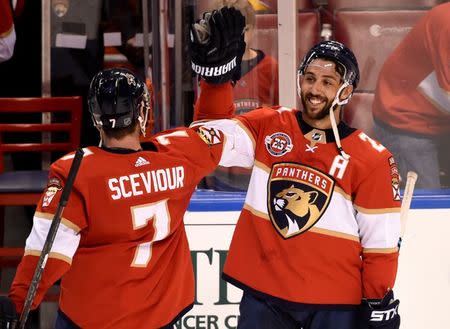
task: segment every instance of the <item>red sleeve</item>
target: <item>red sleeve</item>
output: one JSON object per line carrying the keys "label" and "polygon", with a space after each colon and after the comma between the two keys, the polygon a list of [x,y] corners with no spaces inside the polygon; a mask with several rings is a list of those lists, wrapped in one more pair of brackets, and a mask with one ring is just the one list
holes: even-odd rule
{"label": "red sleeve", "polygon": [[9,0],[0,0],[0,37],[3,37],[9,34],[13,25],[13,19],[11,9],[9,2]]}
{"label": "red sleeve", "polygon": [[[15,304],[17,313],[21,314],[26,296],[40,256],[28,255],[24,256],[19,265],[13,282],[10,289],[9,296]],[[62,260],[54,258],[49,258],[45,268],[34,299],[32,305],[32,309],[35,309],[41,302],[49,288],[69,270],[70,264]]]}
{"label": "red sleeve", "polygon": [[[21,313],[27,293],[46,239],[53,217],[57,210],[59,202],[66,179],[69,167],[72,162],[70,157],[65,160],[60,160],[52,164],[47,185],[37,206],[33,221],[33,227],[26,241],[25,254],[18,267],[9,294],[10,298],[14,301],[18,313]],[[69,197],[68,203],[63,212],[60,225],[54,241],[32,305],[32,309],[36,308],[41,302],[49,288],[69,270],[74,251],[78,248],[79,239],[78,232],[87,225],[84,209],[84,202],[79,190],[81,175],[80,171]]]}
{"label": "red sleeve", "polygon": [[195,174],[193,178],[196,185],[199,180],[214,170],[217,166],[220,160],[222,154],[224,137],[222,132],[214,128],[207,128],[198,127],[196,128],[178,128],[162,132],[154,136],[154,143],[160,151],[169,153],[180,159],[185,158],[189,166]]}
{"label": "red sleeve", "polygon": [[363,298],[374,299],[381,299],[389,289],[393,289],[396,277],[399,252],[395,253],[390,253],[386,254],[382,253],[371,253],[363,254],[363,267],[362,271],[363,293]]}
{"label": "red sleeve", "polygon": [[449,62],[450,54],[450,24],[448,24],[450,4],[434,7],[436,8],[430,11],[426,24],[425,44],[436,74],[440,87],[445,91],[450,92],[450,66]]}
{"label": "red sleeve", "polygon": [[210,84],[202,80],[200,83],[200,94],[196,102],[194,112],[194,121],[208,119],[218,119],[231,118],[234,113],[233,92],[231,83],[227,83],[219,85]]}
{"label": "red sleeve", "polygon": [[364,171],[367,175],[357,188],[354,202],[358,210],[357,218],[359,219],[360,237],[363,248],[362,257],[362,273],[363,297],[373,299],[382,298],[388,290],[394,288],[399,258],[398,244],[400,233],[400,199],[398,193],[398,171],[392,156],[386,152],[382,159],[378,160],[370,172]]}

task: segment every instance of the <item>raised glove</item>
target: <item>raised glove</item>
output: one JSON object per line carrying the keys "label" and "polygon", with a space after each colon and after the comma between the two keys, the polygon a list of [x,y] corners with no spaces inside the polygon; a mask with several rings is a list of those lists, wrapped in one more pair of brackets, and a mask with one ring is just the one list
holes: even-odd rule
{"label": "raised glove", "polygon": [[240,77],[240,67],[243,54],[245,50],[244,31],[245,25],[245,18],[239,11],[233,7],[224,7],[219,10],[204,13],[203,18],[195,23],[191,25],[190,36],[191,58],[193,71],[210,83],[215,84],[221,84],[230,81],[236,82]]}
{"label": "raised glove", "polygon": [[374,300],[367,299],[362,301],[360,316],[360,329],[399,329],[400,325],[400,316],[398,312],[399,300],[394,299],[394,295],[392,290],[389,290],[383,298]]}
{"label": "raised glove", "polygon": [[18,316],[15,309],[15,306],[11,299],[5,296],[0,296],[0,329],[15,329],[18,322]]}

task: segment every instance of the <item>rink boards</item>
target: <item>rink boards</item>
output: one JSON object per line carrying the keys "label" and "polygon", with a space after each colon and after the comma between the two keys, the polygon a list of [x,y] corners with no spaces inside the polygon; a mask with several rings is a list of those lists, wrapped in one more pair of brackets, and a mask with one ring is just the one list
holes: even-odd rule
{"label": "rink boards", "polygon": [[[426,191],[419,191],[415,193],[412,203],[400,258],[398,274],[394,292],[400,300],[400,313],[402,317],[402,328],[414,329],[425,328],[442,329],[449,328],[447,314],[450,303],[447,298],[450,294],[450,190]],[[242,294],[240,290],[220,279],[220,275],[236,223],[245,198],[245,193],[197,191],[191,201],[189,209],[185,216],[186,229],[189,240],[196,278],[196,303],[193,309],[176,325],[176,329],[235,329],[239,314],[238,303]]]}

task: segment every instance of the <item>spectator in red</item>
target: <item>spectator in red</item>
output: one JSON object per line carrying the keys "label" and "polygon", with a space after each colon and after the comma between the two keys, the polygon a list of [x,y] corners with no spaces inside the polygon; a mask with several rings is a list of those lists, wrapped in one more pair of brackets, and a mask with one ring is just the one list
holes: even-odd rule
{"label": "spectator in red", "polygon": [[255,10],[248,0],[219,0],[220,6],[233,6],[241,11],[246,20],[245,35],[246,48],[242,58],[241,69],[241,77],[234,87],[234,102],[236,109],[236,114],[240,114],[264,105],[267,106],[278,104],[278,64],[276,59],[269,55],[265,54],[263,50],[252,48],[256,23],[256,19]]}
{"label": "spectator in red", "polygon": [[440,178],[440,172],[450,174],[450,167],[448,155],[450,128],[450,2],[435,7],[423,16],[386,61],[380,73],[376,91],[373,111],[376,138],[384,145],[390,149],[398,163],[401,177],[405,183],[407,171],[412,170],[416,171],[419,177],[416,186],[420,188],[436,188],[447,185]]}

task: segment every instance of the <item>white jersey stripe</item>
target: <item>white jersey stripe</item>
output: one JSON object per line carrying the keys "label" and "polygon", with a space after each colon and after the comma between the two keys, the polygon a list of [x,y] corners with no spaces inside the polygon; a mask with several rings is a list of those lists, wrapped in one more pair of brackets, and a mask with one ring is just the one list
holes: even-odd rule
{"label": "white jersey stripe", "polygon": [[396,212],[395,213],[377,214],[370,214],[358,213],[356,217],[360,228],[361,243],[364,248],[395,248],[398,244],[398,238],[400,235],[400,214]]}
{"label": "white jersey stripe", "polygon": [[[327,209],[319,220],[310,231],[319,233],[338,236],[343,235],[348,239],[355,240],[359,240],[360,233],[362,237],[362,246],[368,248],[392,248],[396,246],[398,241],[399,215],[396,208],[392,209],[384,209],[373,214],[360,212],[355,209],[348,195],[344,193],[341,188],[336,188],[331,199]],[[253,169],[244,208],[263,219],[269,219],[266,197],[261,197],[261,195],[267,195],[267,184],[270,174],[265,166],[257,162]],[[384,240],[380,241],[376,236],[385,236],[389,240]],[[365,237],[374,236],[370,240]],[[380,225],[380,220],[385,223]],[[379,232],[374,232],[374,230],[379,230]]]}
{"label": "white jersey stripe", "polygon": [[[52,253],[60,254],[71,259],[77,250],[80,240],[80,235],[71,228],[62,223],[61,223],[58,229],[54,243],[51,250]],[[31,251],[35,251],[39,252],[42,251],[51,223],[47,218],[42,218],[35,214],[33,221],[33,227],[29,236],[26,241],[25,252]]]}

